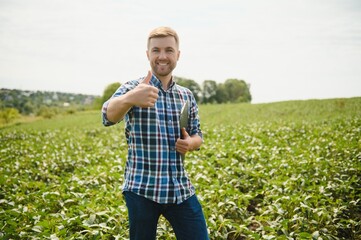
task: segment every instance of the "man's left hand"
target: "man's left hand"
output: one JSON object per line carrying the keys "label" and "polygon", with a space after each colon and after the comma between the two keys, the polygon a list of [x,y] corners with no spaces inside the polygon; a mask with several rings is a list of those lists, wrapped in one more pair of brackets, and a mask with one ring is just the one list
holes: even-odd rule
{"label": "man's left hand", "polygon": [[188,152],[193,150],[193,143],[192,139],[189,135],[185,129],[186,128],[183,128],[181,129],[182,133],[182,138],[178,138],[176,142],[176,149],[179,153],[184,154]]}

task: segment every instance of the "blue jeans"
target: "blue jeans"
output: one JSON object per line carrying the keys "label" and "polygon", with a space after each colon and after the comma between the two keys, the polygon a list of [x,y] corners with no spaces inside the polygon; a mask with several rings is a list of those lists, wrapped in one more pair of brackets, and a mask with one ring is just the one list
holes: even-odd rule
{"label": "blue jeans", "polygon": [[157,203],[131,192],[127,191],[124,194],[128,211],[130,230],[130,240],[138,240],[143,239],[145,240],[156,239],[156,231],[159,217],[162,215],[169,221],[175,233],[177,240],[205,240],[209,239],[205,220],[201,206],[195,194],[194,195],[180,204],[161,204]]}

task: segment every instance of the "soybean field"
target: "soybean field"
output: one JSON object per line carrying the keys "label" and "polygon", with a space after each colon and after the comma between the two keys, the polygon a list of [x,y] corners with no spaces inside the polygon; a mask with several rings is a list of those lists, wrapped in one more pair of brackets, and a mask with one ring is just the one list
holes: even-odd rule
{"label": "soybean field", "polygon": [[[361,98],[294,101],[261,104],[242,104],[200,105],[200,115],[204,141],[200,151],[187,154],[185,167],[195,187],[206,217],[210,239],[361,239]],[[111,127],[102,127],[100,111],[88,111],[25,123],[20,123],[0,128],[0,239],[128,239],[128,224],[127,211],[121,190],[127,152],[123,122]],[[175,239],[172,227],[161,217],[157,232],[158,239]]]}

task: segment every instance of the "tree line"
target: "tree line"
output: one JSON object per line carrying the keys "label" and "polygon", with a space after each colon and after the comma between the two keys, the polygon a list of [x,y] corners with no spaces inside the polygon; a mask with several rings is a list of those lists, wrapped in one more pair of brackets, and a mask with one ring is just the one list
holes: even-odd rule
{"label": "tree line", "polygon": [[92,109],[96,96],[90,95],[68,93],[44,91],[32,91],[13,89],[6,89],[2,88],[0,91],[0,122],[8,123],[22,115],[31,115],[40,116],[46,118],[50,118],[60,113],[73,113],[80,110]]}
{"label": "tree line", "polygon": [[252,97],[250,91],[250,84],[247,84],[244,80],[236,79],[228,79],[223,83],[218,83],[213,80],[205,80],[201,86],[193,80],[179,77],[175,77],[175,81],[180,85],[186,87],[190,89],[194,95],[197,101],[202,104],[215,103],[240,103],[238,102],[251,103]]}
{"label": "tree line", "polygon": [[[0,89],[0,123],[9,123],[23,115],[31,115],[40,116],[46,118],[50,118],[61,113],[66,113],[71,114],[77,111],[92,109],[100,109],[103,103],[110,98],[115,91],[121,86],[121,83],[116,82],[106,86],[102,96],[56,92],[40,91],[26,91],[14,89]],[[228,79],[223,83],[218,83],[212,80],[206,80],[200,86],[195,80],[178,77],[175,78],[176,83],[191,90],[198,103],[203,104],[236,103],[242,102],[246,103],[250,103],[252,99],[250,91],[250,85],[243,80],[235,79]]]}
{"label": "tree line", "polygon": [[[195,80],[178,77],[175,77],[175,82],[180,85],[186,87],[191,90],[197,102],[201,104],[209,104],[232,103],[250,103],[252,99],[250,89],[250,85],[243,80],[237,79],[228,79],[223,83],[218,83],[213,80],[205,80],[200,86]],[[105,89],[102,97],[98,99],[99,103],[104,102],[112,96],[112,94],[122,85],[117,82],[108,85]]]}

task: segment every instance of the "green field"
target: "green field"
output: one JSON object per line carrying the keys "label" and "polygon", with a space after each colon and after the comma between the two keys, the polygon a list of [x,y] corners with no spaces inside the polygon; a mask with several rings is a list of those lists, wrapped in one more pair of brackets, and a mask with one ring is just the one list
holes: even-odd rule
{"label": "green field", "polygon": [[[211,239],[361,239],[361,98],[296,101],[263,104],[242,104],[200,105],[200,111],[204,141],[201,151],[190,153],[186,159],[186,167],[203,206]],[[100,112],[85,112],[27,123],[22,123],[0,128],[0,239],[128,239],[127,214],[121,191],[127,149],[122,123],[108,128],[102,126]],[[161,218],[157,234],[160,239],[174,239],[174,234],[166,221]]]}

